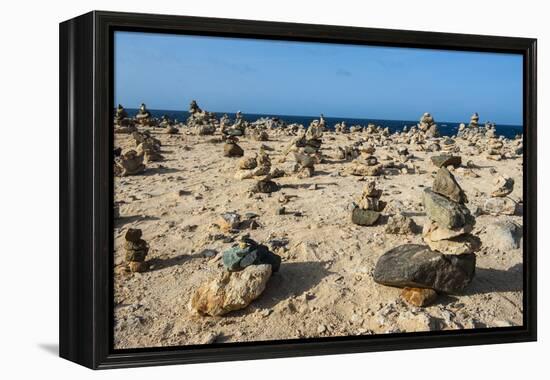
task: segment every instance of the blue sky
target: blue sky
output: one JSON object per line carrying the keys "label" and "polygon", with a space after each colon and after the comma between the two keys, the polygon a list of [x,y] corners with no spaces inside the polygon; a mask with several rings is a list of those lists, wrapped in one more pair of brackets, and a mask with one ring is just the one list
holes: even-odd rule
{"label": "blue sky", "polygon": [[425,112],[430,112],[437,121],[466,122],[473,112],[479,112],[481,121],[522,125],[522,55],[348,45],[188,36],[126,32],[115,32],[115,102],[134,109],[143,101],[150,109],[187,110],[190,99],[196,99],[201,107],[211,111],[298,115],[317,115],[321,113],[333,117],[416,120]]}

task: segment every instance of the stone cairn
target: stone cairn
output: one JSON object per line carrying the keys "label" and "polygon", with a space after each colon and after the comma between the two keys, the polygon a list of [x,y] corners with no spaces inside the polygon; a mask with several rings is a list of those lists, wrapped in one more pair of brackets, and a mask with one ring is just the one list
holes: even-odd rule
{"label": "stone cairn", "polygon": [[503,149],[504,145],[503,141],[498,138],[493,136],[488,139],[487,146],[487,154],[486,158],[491,160],[500,161],[503,157]]}
{"label": "stone cairn", "polygon": [[350,131],[345,122],[346,121],[342,121],[342,122],[335,124],[335,132],[338,133],[346,134],[350,132]]}
{"label": "stone cairn", "polygon": [[475,252],[479,247],[479,240],[470,234],[475,219],[464,204],[467,200],[464,193],[450,172],[445,168],[441,168],[438,172],[432,189],[428,188],[424,193],[424,202],[426,214],[428,219],[423,231],[424,241],[429,245],[407,244],[398,246],[384,253],[378,260],[374,270],[374,281],[380,284],[404,288],[400,296],[407,302],[415,306],[427,306],[435,300],[438,292],[454,294],[459,293],[471,282],[474,276],[476,259]]}
{"label": "stone cairn", "polygon": [[126,151],[121,153],[121,155],[115,158],[114,175],[117,176],[125,176],[136,175],[141,173],[145,170],[145,166],[143,163],[144,157],[143,152],[139,153],[132,149]]}
{"label": "stone cairn", "polygon": [[156,162],[164,160],[164,158],[161,153],[161,142],[157,139],[151,135],[149,131],[143,132],[134,132],[132,135],[135,141],[136,145],[136,150],[138,154],[143,155],[144,159],[146,163],[152,162]]}
{"label": "stone cairn", "polygon": [[177,134],[179,130],[177,128],[172,120],[169,119],[167,115],[163,115],[160,122],[158,126],[165,129],[167,134]]}
{"label": "stone cairn", "polygon": [[243,309],[262,294],[273,272],[277,272],[280,268],[281,258],[269,250],[267,246],[258,243],[247,236],[243,236],[237,245],[223,252],[223,260],[224,270],[213,279],[200,286],[191,297],[190,308],[200,315],[207,316],[221,316],[235,310]]}
{"label": "stone cairn", "polygon": [[152,121],[150,112],[147,109],[145,104],[141,103],[137,114],[135,117],[137,123],[142,126],[148,126],[150,125]]}
{"label": "stone cairn", "polygon": [[131,272],[143,272],[147,270],[148,266],[145,261],[145,259],[149,250],[149,247],[145,240],[142,239],[142,233],[141,229],[129,228],[125,235],[125,256],[128,267]]}
{"label": "stone cairn", "polygon": [[493,183],[494,187],[490,197],[484,202],[482,209],[484,213],[492,215],[514,215],[516,211],[517,205],[515,201],[508,197],[513,191],[514,187],[514,180],[509,177],[500,175],[495,178]]}
{"label": "stone cairn", "polygon": [[424,205],[428,220],[425,224],[423,230],[423,237],[425,242],[432,250],[447,254],[457,255],[464,254],[471,254],[478,250],[480,245],[478,238],[470,234],[475,223],[475,219],[471,214],[468,208],[464,204],[468,201],[466,196],[450,171],[443,166],[437,173],[431,189],[426,189],[424,193]]}
{"label": "stone cairn", "polygon": [[439,132],[437,126],[437,125],[434,120],[434,119],[430,113],[424,113],[421,118],[418,124],[418,130],[422,131],[424,134],[426,138],[432,138],[439,137]]}
{"label": "stone cairn", "polygon": [[116,111],[114,118],[115,133],[120,133],[127,134],[132,133],[137,130],[137,129],[133,120],[129,118],[127,113],[123,106],[119,104]]}
{"label": "stone cairn", "polygon": [[280,162],[284,162],[289,153],[292,151],[295,159],[295,164],[292,171],[297,174],[298,178],[306,178],[314,175],[314,165],[322,161],[322,156],[320,150],[322,143],[322,138],[325,127],[325,120],[322,114],[319,120],[315,120],[310,123],[310,125],[305,133],[301,132],[298,136],[291,141],[288,146],[284,149],[282,157]]}
{"label": "stone cairn", "polygon": [[234,136],[230,136],[226,137],[225,142],[223,149],[223,156],[228,157],[242,157],[244,154],[244,150],[237,144],[238,140],[238,138]]}
{"label": "stone cairn", "polygon": [[376,149],[372,146],[361,150],[361,154],[354,160],[350,164],[345,170],[348,174],[356,176],[378,176],[383,173],[384,166],[379,162],[377,157],[373,155]]}
{"label": "stone cairn", "polygon": [[187,127],[193,129],[197,135],[213,135],[216,130],[217,121],[214,114],[206,111],[204,111],[200,108],[195,100],[192,100],[189,107],[189,116],[186,123]]}
{"label": "stone cairn", "polygon": [[376,188],[376,181],[369,181],[366,185],[361,196],[357,201],[358,202],[352,204],[352,208],[351,219],[352,223],[363,226],[370,226],[376,223],[386,205],[385,201],[379,201],[382,194],[382,190]]}
{"label": "stone cairn", "polygon": [[246,132],[248,124],[245,119],[244,119],[242,114],[241,111],[237,111],[236,115],[235,116],[235,121],[232,126],[227,129],[224,130],[224,134],[231,136],[244,136]]}
{"label": "stone cairn", "polygon": [[479,116],[477,112],[476,112],[471,116],[470,121],[468,127],[471,128],[479,128],[479,123],[478,125],[479,120]]}
{"label": "stone cairn", "polygon": [[261,148],[259,154],[254,155],[249,157],[244,157],[239,161],[238,165],[238,169],[234,177],[241,180],[253,178],[259,176],[263,176],[268,175],[271,171],[271,160],[268,154]]}

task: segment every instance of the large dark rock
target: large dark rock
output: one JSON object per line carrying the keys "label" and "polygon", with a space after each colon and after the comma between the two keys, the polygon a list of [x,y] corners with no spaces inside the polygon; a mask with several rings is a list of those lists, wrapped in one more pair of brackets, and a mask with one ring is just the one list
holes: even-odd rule
{"label": "large dark rock", "polygon": [[469,224],[473,225],[475,220],[466,206],[452,201],[445,197],[432,191],[430,188],[425,188],[423,195],[424,207],[427,216],[441,227],[450,229],[459,228]]}
{"label": "large dark rock", "polygon": [[245,154],[243,150],[240,146],[233,142],[227,142],[224,146],[224,151],[223,155],[227,157],[241,157]]}
{"label": "large dark rock", "polygon": [[439,155],[437,156],[433,156],[432,155],[431,160],[434,165],[438,167],[443,167],[452,166],[457,167],[461,165],[461,157],[459,156],[443,155]]}
{"label": "large dark rock", "polygon": [[407,244],[393,248],[382,255],[379,259],[374,270],[374,281],[381,284],[390,286],[403,287],[430,288],[442,293],[459,293],[471,282],[474,276],[476,259],[475,254],[447,255],[430,250],[428,246],[413,244]]}

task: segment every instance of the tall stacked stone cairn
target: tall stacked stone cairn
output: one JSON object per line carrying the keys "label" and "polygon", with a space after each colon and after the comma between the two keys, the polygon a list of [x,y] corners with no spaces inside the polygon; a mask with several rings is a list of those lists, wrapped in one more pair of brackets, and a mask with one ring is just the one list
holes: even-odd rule
{"label": "tall stacked stone cairn", "polygon": [[144,132],[134,132],[132,135],[135,141],[136,145],[136,150],[138,154],[143,155],[144,159],[146,163],[152,162],[156,162],[164,160],[164,158],[161,153],[161,142],[156,138],[152,136],[148,130]]}
{"label": "tall stacked stone cairn", "polygon": [[338,133],[346,134],[350,132],[350,131],[345,122],[346,121],[342,121],[342,122],[335,124],[335,132]]}
{"label": "tall stacked stone cairn", "polygon": [[479,120],[479,116],[477,112],[476,112],[471,116],[470,121],[468,127],[471,128],[479,128],[479,123],[478,125]]}
{"label": "tall stacked stone cairn", "polygon": [[487,146],[487,152],[486,158],[491,160],[500,161],[503,157],[503,150],[504,144],[502,140],[496,137],[491,137],[488,139]]}
{"label": "tall stacked stone cairn", "polygon": [[295,159],[295,164],[292,170],[299,178],[306,178],[314,175],[314,165],[322,161],[322,156],[320,150],[322,143],[322,138],[325,127],[325,121],[323,115],[321,115],[320,120],[313,120],[305,133],[302,131],[294,138],[284,150],[280,162],[284,162],[289,153],[292,151]]}
{"label": "tall stacked stone cairn", "polygon": [[115,133],[121,133],[128,134],[133,132],[137,130],[137,129],[133,120],[129,118],[127,113],[123,106],[119,104],[117,108],[115,113],[114,120]]}
{"label": "tall stacked stone cairn", "polygon": [[139,107],[137,115],[135,117],[136,122],[140,125],[143,126],[150,126],[152,121],[150,112],[147,109],[145,104],[141,103],[140,107]]}
{"label": "tall stacked stone cairn", "polygon": [[516,211],[517,205],[515,201],[507,196],[513,192],[514,184],[514,180],[509,177],[500,175],[495,178],[493,183],[494,187],[490,197],[484,202],[482,209],[484,213],[492,215],[514,215]]}
{"label": "tall stacked stone cairn", "polygon": [[425,137],[428,138],[432,138],[439,137],[439,132],[437,126],[437,125],[434,120],[434,119],[430,113],[424,113],[420,119],[420,120],[417,126],[418,126],[418,130],[423,132]]}
{"label": "tall stacked stone cairn", "polygon": [[429,245],[411,244],[400,245],[384,253],[378,260],[374,270],[374,281],[380,284],[405,288],[401,295],[406,301],[417,306],[426,306],[435,300],[436,292],[445,293],[460,293],[474,278],[476,257],[474,252],[478,247],[478,241],[469,234],[475,221],[465,204],[466,198],[460,187],[447,169],[443,168],[438,172],[433,189],[427,188],[424,193],[424,201],[426,213],[428,220],[423,232],[425,241],[437,249],[432,249]]}
{"label": "tall stacked stone cairn", "polygon": [[373,226],[379,218],[386,205],[385,201],[379,201],[382,194],[382,190],[376,188],[376,181],[369,181],[366,185],[361,196],[357,201],[358,202],[352,204],[352,208],[351,219],[352,223],[363,226]]}
{"label": "tall stacked stone cairn", "polygon": [[475,219],[465,205],[468,199],[452,174],[448,169],[441,167],[437,173],[431,189],[426,189],[424,193],[424,206],[428,220],[424,226],[423,231],[423,238],[427,245],[433,250],[448,254],[458,255],[463,254],[471,254],[479,249],[480,243],[478,238],[470,234],[475,223]]}
{"label": "tall stacked stone cairn", "polygon": [[223,260],[224,270],[218,274],[211,280],[200,286],[191,297],[190,308],[202,316],[221,316],[235,310],[243,309],[262,294],[273,272],[277,272],[280,268],[281,258],[269,250],[267,246],[258,243],[247,236],[243,236],[237,245],[223,252]]}
{"label": "tall stacked stone cairn", "polygon": [[128,268],[131,272],[145,272],[149,267],[145,261],[149,248],[148,244],[142,238],[142,233],[141,229],[129,228],[125,235],[125,257]]}
{"label": "tall stacked stone cairn", "polygon": [[192,100],[189,107],[189,116],[186,122],[187,127],[192,129],[198,135],[213,135],[216,131],[217,121],[214,114],[204,111],[200,108],[195,100]]}
{"label": "tall stacked stone cairn", "polygon": [[144,152],[139,153],[132,149],[123,152],[117,157],[115,158],[114,171],[114,176],[127,176],[136,175],[142,173],[145,169],[145,165],[143,164],[144,158]]}

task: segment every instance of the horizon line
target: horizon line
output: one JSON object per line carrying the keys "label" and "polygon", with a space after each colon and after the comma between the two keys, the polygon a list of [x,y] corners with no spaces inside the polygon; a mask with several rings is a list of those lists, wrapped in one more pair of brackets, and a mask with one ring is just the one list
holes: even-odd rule
{"label": "horizon line", "polygon": [[[316,117],[318,119],[320,115],[316,116],[310,115],[284,114],[268,113],[248,112],[244,112],[240,110],[234,112],[216,111],[207,111],[209,112],[225,114],[231,115],[240,112],[244,115],[248,114],[251,115],[276,116],[308,117],[315,119]],[[363,117],[335,116],[326,115],[322,114],[326,118],[339,119],[337,118],[346,119],[377,120],[394,121],[413,121],[418,124],[420,117],[418,120],[412,119],[387,119],[383,118]],[[182,112],[189,112],[186,110],[179,110],[159,108],[146,108],[150,111],[159,111]],[[435,124],[448,123],[461,123],[468,124],[470,121],[457,121],[444,120],[440,121],[435,121]],[[522,122],[518,124],[512,123],[498,123],[487,120],[487,122],[493,123],[497,125],[512,126],[519,126],[524,127]],[[140,108],[124,107],[126,109],[138,110]],[[118,103],[113,107],[116,109],[119,103]],[[481,122],[478,124],[484,124],[485,122]],[[434,115],[430,113],[432,116]]]}

